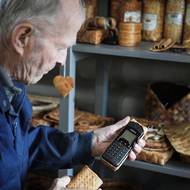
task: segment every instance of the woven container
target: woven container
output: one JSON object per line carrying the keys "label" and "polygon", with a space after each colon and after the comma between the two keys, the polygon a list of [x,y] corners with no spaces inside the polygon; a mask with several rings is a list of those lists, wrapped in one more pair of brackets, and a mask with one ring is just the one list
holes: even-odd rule
{"label": "woven container", "polygon": [[158,41],[162,38],[163,32],[164,16],[165,4],[165,0],[144,0],[143,11],[143,40],[150,41]]}
{"label": "woven container", "polygon": [[183,44],[186,45],[186,44],[190,45],[190,0],[187,0],[186,7],[186,12],[184,24],[184,31],[183,40]]}
{"label": "woven container", "polygon": [[77,119],[75,119],[75,131],[83,133],[83,132],[87,132],[94,131],[95,129],[104,127],[110,125],[114,123],[114,119],[110,117],[105,117],[86,112],[79,112],[81,113],[77,114],[81,116]]}
{"label": "woven container", "polygon": [[83,43],[87,43],[97,45],[101,43],[104,39],[106,35],[106,31],[102,29],[98,29],[96,30],[89,30],[78,32],[77,37],[77,41]]}
{"label": "woven container", "polygon": [[114,29],[112,30],[116,29],[117,25],[117,22],[115,18],[111,17],[95,16],[97,17],[95,17],[92,19],[90,19],[86,20],[85,24],[83,26],[84,28],[89,29],[103,29],[107,30],[110,29]]}
{"label": "woven container", "polygon": [[[87,132],[92,131],[98,128],[104,127],[110,125],[114,123],[114,119],[111,117],[105,117],[91,113],[82,111],[75,109],[75,117],[74,121],[75,127],[75,131],[80,132]],[[46,121],[51,123],[55,125],[58,125],[59,121],[59,110],[58,108],[53,110],[47,114],[44,115],[43,119]]]}
{"label": "woven container", "polygon": [[170,143],[173,147],[177,153],[179,153],[181,160],[184,162],[190,163],[190,124],[188,121],[187,123],[173,124],[169,124],[164,127],[164,131],[167,137],[170,142]]}
{"label": "woven container", "polygon": [[172,38],[176,43],[180,44],[182,40],[183,22],[185,10],[185,0],[169,0],[167,1],[166,12],[165,20],[164,33],[164,38]]}
{"label": "woven container", "polygon": [[119,11],[121,6],[122,0],[111,0],[110,5],[110,16],[116,19],[117,22],[119,22],[120,18],[120,12]]}
{"label": "woven container", "polygon": [[43,115],[43,114],[48,112],[57,107],[59,103],[59,99],[54,97],[45,96],[41,96],[35,95],[30,94],[29,97],[30,100],[32,104],[32,108],[33,114],[32,112],[33,117],[37,117],[37,116],[39,117]]}
{"label": "woven container", "polygon": [[140,23],[134,23],[120,22],[119,25],[119,38],[118,36],[119,41],[119,45],[124,46],[132,47],[134,46],[138,46],[140,44],[142,37],[141,31],[142,29],[142,24]]}
{"label": "woven container", "polygon": [[148,128],[147,132],[144,137],[146,143],[142,150],[140,154],[137,155],[137,160],[141,160],[147,162],[161,165],[165,165],[170,159],[172,156],[174,151],[172,147],[166,137],[163,130],[164,125],[158,121],[149,120],[144,118],[133,117],[136,119],[134,120],[136,120],[144,126]]}
{"label": "woven container", "polygon": [[162,82],[158,82],[150,85],[147,90],[147,94],[145,104],[145,112],[146,118],[160,121],[164,123],[175,123],[190,122],[190,88],[184,85],[171,83]]}
{"label": "woven container", "polygon": [[119,13],[120,11],[120,21],[123,22],[130,22],[130,23],[132,22],[139,23],[141,22],[142,8],[142,2],[137,0],[124,0],[121,5],[120,9]]}
{"label": "woven container", "polygon": [[96,16],[97,14],[97,0],[85,0],[85,9],[86,19],[92,18]]}

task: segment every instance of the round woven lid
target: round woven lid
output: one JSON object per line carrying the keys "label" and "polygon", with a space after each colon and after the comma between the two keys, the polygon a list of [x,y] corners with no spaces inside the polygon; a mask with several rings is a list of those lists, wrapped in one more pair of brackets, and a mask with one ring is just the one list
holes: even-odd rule
{"label": "round woven lid", "polygon": [[175,125],[173,124],[169,124],[164,127],[164,131],[167,137],[171,144],[177,152],[186,156],[190,156],[190,124],[188,123],[182,123],[180,124]]}

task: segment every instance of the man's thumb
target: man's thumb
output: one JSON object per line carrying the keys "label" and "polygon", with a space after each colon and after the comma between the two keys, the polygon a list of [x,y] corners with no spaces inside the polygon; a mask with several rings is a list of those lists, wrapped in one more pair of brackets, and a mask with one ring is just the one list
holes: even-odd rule
{"label": "man's thumb", "polygon": [[120,121],[115,124],[116,127],[114,127],[118,130],[122,128],[129,123],[130,119],[130,117],[128,116],[126,117]]}

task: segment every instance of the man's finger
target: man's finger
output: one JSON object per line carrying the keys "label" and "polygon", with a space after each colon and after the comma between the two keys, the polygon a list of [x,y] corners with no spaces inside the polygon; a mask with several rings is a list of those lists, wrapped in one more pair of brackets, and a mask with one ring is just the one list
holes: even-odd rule
{"label": "man's finger", "polygon": [[70,183],[71,179],[69,176],[65,176],[61,178],[59,178],[59,184],[64,187],[65,187]]}
{"label": "man's finger", "polygon": [[134,161],[136,158],[136,154],[132,151],[131,150],[128,158],[128,159],[132,161]]}
{"label": "man's finger", "polygon": [[128,124],[130,120],[130,117],[128,116],[126,117],[122,120],[118,122],[113,125],[112,126],[113,133],[114,132],[119,130]]}
{"label": "man's finger", "polygon": [[71,180],[69,176],[65,176],[61,178],[57,178],[54,182],[55,186],[53,189],[54,190],[55,189],[56,190],[60,190],[58,189],[64,188],[69,184]]}
{"label": "man's finger", "polygon": [[134,147],[134,149],[133,149],[136,154],[138,154],[142,151],[142,147],[137,144],[135,144]]}
{"label": "man's finger", "polygon": [[144,147],[146,143],[144,139],[139,139],[138,141],[138,145],[143,148]]}

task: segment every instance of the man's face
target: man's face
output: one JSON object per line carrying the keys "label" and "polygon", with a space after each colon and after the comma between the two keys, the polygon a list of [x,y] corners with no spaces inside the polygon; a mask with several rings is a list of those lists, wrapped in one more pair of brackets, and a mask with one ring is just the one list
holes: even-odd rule
{"label": "man's face", "polygon": [[25,65],[25,69],[27,73],[25,73],[22,80],[29,84],[33,84],[39,81],[43,76],[43,75],[47,73],[55,67],[56,63],[60,63],[61,65],[65,65],[67,53],[67,49],[73,45],[76,41],[76,36],[79,29],[83,21],[83,17],[81,8],[78,0],[73,0],[65,1],[61,0],[61,6],[58,14],[56,17],[56,28],[51,30],[53,31],[55,30],[54,34],[50,35],[48,31],[43,33],[43,37],[35,40],[35,45],[31,54],[27,56],[22,60],[22,64]]}

